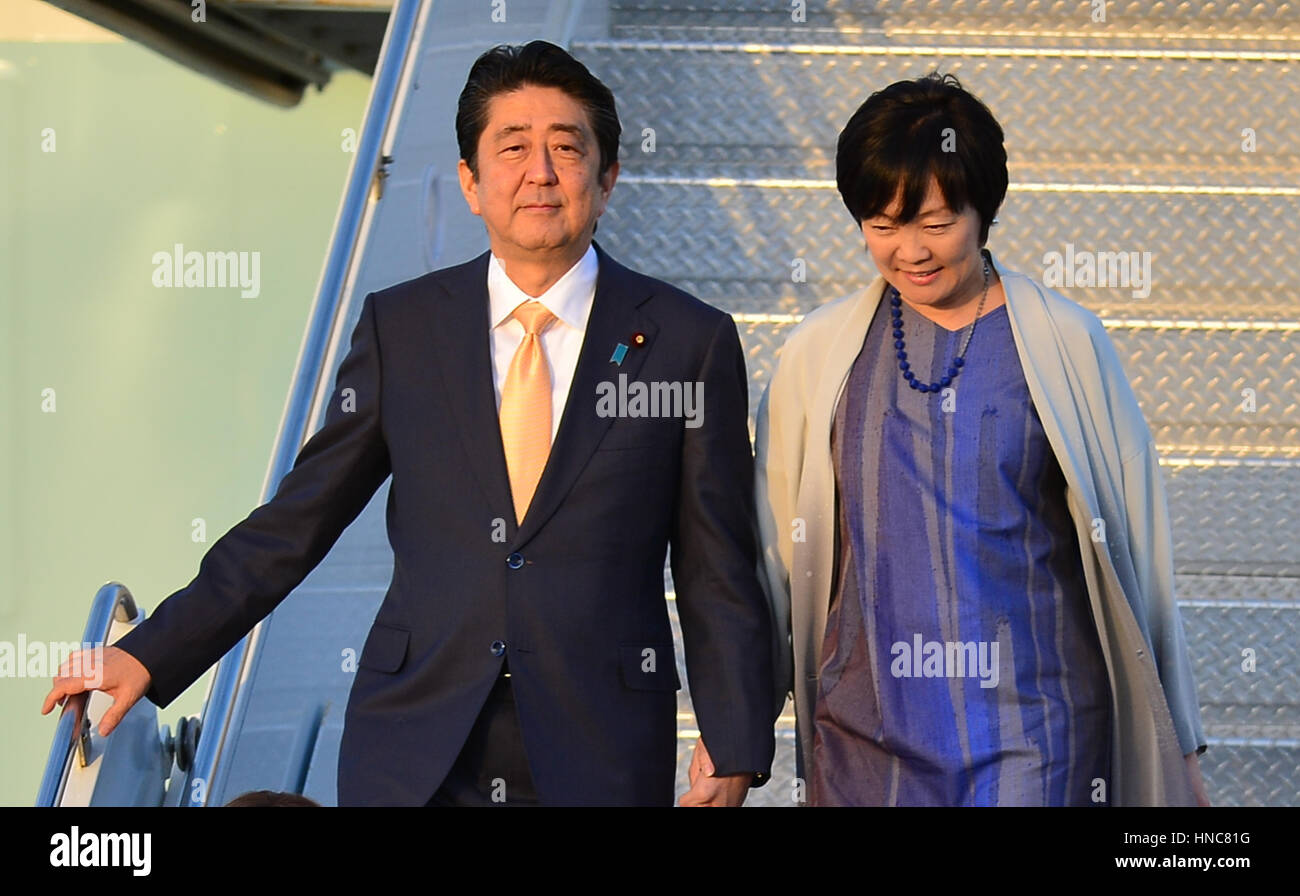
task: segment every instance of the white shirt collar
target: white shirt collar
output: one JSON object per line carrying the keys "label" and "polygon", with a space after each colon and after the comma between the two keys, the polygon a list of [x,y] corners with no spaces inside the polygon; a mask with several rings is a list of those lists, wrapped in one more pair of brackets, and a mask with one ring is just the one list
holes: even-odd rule
{"label": "white shirt collar", "polygon": [[490,328],[494,329],[509,319],[511,314],[520,304],[531,301],[539,301],[562,322],[580,331],[584,331],[592,307],[598,270],[598,259],[593,246],[589,245],[587,250],[577,263],[540,296],[534,298],[523,291],[508,277],[498,257],[490,253],[488,268],[489,316]]}

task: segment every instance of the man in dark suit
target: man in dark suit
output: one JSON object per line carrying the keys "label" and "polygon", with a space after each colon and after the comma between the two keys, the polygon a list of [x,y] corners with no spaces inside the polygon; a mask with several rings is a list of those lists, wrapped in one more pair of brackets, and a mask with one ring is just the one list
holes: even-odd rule
{"label": "man in dark suit", "polygon": [[[675,778],[677,677],[662,571],[669,545],[693,700],[701,732],[684,805],[742,803],[747,788],[769,771],[774,747],[770,623],[757,578],[745,367],[732,318],[668,285],[622,267],[591,241],[617,176],[618,119],[609,90],[561,48],[538,42],[487,52],[473,66],[457,114],[461,185],[470,209],[484,220],[492,249],[474,260],[367,295],[321,429],[308,441],[272,499],[212,545],[194,582],[162,603],[152,617],[105,652],[102,688],[116,698],[101,727],[111,729],[141,693],[165,706],[263,618],[311,571],[390,474],[387,525],[395,556],[394,577],[364,646],[347,710],[339,762],[339,804],[672,804]],[[61,676],[45,702],[46,711],[85,683]]]}

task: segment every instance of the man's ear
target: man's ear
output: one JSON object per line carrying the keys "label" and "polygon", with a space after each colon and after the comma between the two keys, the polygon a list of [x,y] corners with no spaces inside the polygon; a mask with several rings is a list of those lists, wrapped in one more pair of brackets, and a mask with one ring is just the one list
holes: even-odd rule
{"label": "man's ear", "polygon": [[599,177],[599,181],[602,192],[602,205],[601,214],[604,210],[604,204],[607,203],[612,191],[620,169],[619,163],[615,160],[605,172]]}
{"label": "man's ear", "polygon": [[458,175],[461,189],[465,199],[472,213],[476,215],[481,215],[477,192],[477,180],[468,163],[463,158],[458,161]]}

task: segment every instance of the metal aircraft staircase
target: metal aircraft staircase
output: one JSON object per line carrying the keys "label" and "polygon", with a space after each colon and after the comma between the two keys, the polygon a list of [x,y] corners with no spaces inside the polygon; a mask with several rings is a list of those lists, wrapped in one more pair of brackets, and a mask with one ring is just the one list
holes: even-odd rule
{"label": "metal aircraft staircase", "polygon": [[[1160,446],[1173,517],[1179,593],[1211,749],[1201,759],[1211,798],[1218,805],[1300,805],[1300,557],[1295,528],[1300,477],[1300,8],[1283,0],[1238,3],[1014,0],[607,0],[508,0],[504,22],[481,0],[399,0],[391,15],[366,120],[263,492],[266,499],[316,425],[365,293],[467,258],[486,248],[481,226],[467,212],[455,181],[454,104],[470,63],[487,46],[542,37],[567,46],[615,91],[623,125],[622,172],[598,237],[614,258],[685,288],[737,317],[751,369],[751,415],[788,329],[809,309],[860,287],[875,273],[833,185],[837,131],[872,90],[937,68],[954,73],[990,106],[1005,128],[1012,184],[989,246],[1009,266],[1043,280],[1049,252],[1150,252],[1151,290],[1102,286],[1061,287],[1105,320]],[[86,730],[72,710],[60,723],[40,799],[45,804],[117,803],[215,806],[251,789],[293,790],[332,804],[340,729],[350,681],[346,651],[359,651],[393,568],[384,528],[385,485],[311,576],[219,664],[201,718],[160,734],[155,709],[142,703],[108,744]],[[793,805],[793,719],[786,710],[772,782],[751,794],[750,805]],[[143,616],[123,589],[107,588],[98,597],[86,637],[110,638]],[[678,770],[684,772],[694,734],[688,694],[682,692]]]}

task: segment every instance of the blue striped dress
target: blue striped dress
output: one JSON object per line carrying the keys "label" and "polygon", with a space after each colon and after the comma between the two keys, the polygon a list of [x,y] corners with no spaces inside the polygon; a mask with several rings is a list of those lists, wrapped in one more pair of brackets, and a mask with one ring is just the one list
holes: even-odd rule
{"label": "blue striped dress", "polygon": [[[899,373],[886,294],[867,332],[837,407],[832,443],[837,492],[836,573],[819,677],[809,801],[814,805],[1094,805],[1109,790],[1110,690],[1081,568],[1080,547],[1066,504],[1064,478],[1030,399],[1004,306],[979,319],[960,376],[940,394],[911,390]],[[948,332],[903,304],[903,319],[909,362],[924,381],[937,381],[960,348],[965,331]]]}

